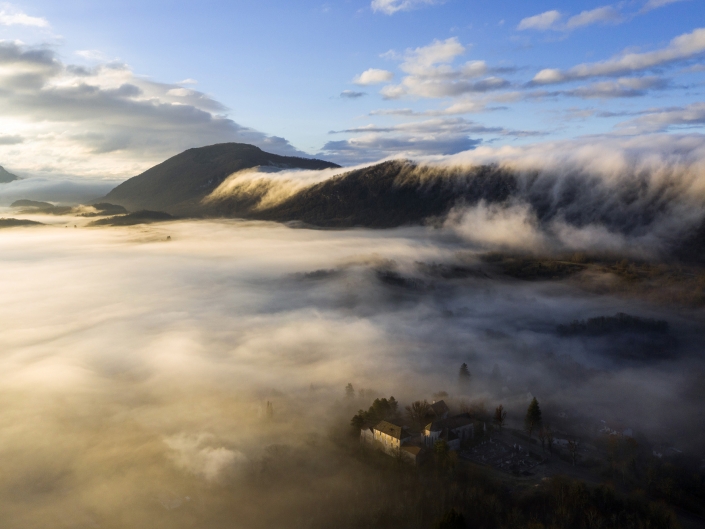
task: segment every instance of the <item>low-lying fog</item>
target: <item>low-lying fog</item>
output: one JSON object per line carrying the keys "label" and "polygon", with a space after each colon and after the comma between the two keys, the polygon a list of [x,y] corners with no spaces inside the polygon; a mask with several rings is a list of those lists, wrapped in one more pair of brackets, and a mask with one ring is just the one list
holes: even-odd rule
{"label": "low-lying fog", "polygon": [[[702,315],[582,292],[566,283],[522,282],[488,274],[468,243],[446,231],[427,228],[334,231],[295,229],[276,224],[233,221],[187,221],[131,228],[73,228],[73,219],[56,219],[72,227],[15,228],[0,231],[0,292],[0,428],[0,505],[5,527],[258,527],[309,526],[301,521],[324,504],[342,501],[367,479],[365,472],[337,459],[327,447],[317,452],[322,469],[313,480],[282,490],[281,479],[263,483],[251,477],[265,475],[265,461],[283,447],[325,447],[332,427],[349,424],[350,410],[369,406],[372,397],[393,395],[404,404],[443,390],[458,398],[457,369],[465,361],[474,375],[466,399],[486,399],[488,408],[503,402],[517,426],[532,394],[538,397],[547,418],[565,413],[583,431],[595,428],[601,419],[618,422],[656,441],[669,441],[684,449],[701,449],[703,392]],[[616,355],[604,340],[559,337],[556,325],[619,312],[667,320],[678,341],[677,352],[663,359],[635,360]],[[427,265],[460,262],[477,272],[449,280]],[[343,397],[348,381],[369,396],[350,405]],[[267,400],[274,404],[274,419],[264,413]],[[263,496],[262,490],[276,491],[276,497]]]}

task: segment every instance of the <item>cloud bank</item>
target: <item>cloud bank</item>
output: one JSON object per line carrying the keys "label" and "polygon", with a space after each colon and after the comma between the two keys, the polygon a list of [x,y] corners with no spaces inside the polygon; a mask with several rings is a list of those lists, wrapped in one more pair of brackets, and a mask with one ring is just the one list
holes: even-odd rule
{"label": "cloud bank", "polygon": [[100,63],[90,68],[63,63],[53,49],[27,46],[12,42],[0,42],[0,100],[2,119],[13,135],[0,143],[0,155],[4,164],[18,171],[33,174],[123,178],[137,174],[168,157],[188,148],[230,141],[250,143],[277,154],[305,156],[282,138],[271,136],[238,124],[226,116],[227,108],[204,93],[176,84],[159,83],[134,74],[127,65],[119,63]]}

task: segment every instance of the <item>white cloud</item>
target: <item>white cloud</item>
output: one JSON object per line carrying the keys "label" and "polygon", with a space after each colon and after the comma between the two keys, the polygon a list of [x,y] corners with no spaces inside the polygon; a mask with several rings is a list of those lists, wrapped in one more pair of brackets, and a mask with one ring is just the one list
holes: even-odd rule
{"label": "white cloud", "polygon": [[165,444],[172,450],[172,459],[177,466],[188,472],[199,476],[208,481],[216,481],[222,478],[228,471],[233,469],[236,465],[245,463],[247,459],[242,453],[222,447],[207,446],[213,442],[213,436],[206,434],[191,436],[182,434],[164,439]]}
{"label": "white cloud", "polygon": [[619,12],[613,6],[603,6],[592,10],[584,11],[577,15],[570,18],[566,24],[566,29],[573,29],[599,23],[615,23],[621,21],[622,18]]}
{"label": "white cloud", "polygon": [[606,81],[595,83],[564,92],[567,95],[575,96],[587,99],[602,99],[624,97],[636,97],[645,95],[648,90],[661,90],[667,88],[669,84],[669,80],[654,76],[649,77],[635,78],[620,78],[614,81]]}
{"label": "white cloud", "polygon": [[31,175],[64,175],[106,177],[111,178],[133,176],[168,157],[188,148],[231,141],[250,143],[277,154],[306,155],[291,146],[286,140],[239,125],[225,116],[227,110],[222,104],[203,93],[176,85],[156,82],[134,74],[127,65],[114,63],[98,64],[90,68],[62,63],[51,49],[24,46],[8,42],[0,42],[0,124],[4,130],[11,130],[14,138],[0,144],[3,163]]}
{"label": "white cloud", "polygon": [[428,5],[442,4],[446,0],[372,0],[371,7],[374,12],[381,12],[385,14],[390,15],[400,11],[406,11]]}
{"label": "white cloud", "polygon": [[616,128],[620,133],[638,135],[648,133],[665,132],[674,128],[693,127],[705,127],[705,103],[699,102],[684,107],[680,107],[663,109],[656,109],[645,112],[640,117],[618,124]]}
{"label": "white cloud", "polygon": [[562,18],[561,13],[556,10],[552,10],[540,14],[522,19],[517,28],[519,30],[525,30],[529,29],[538,30],[544,30],[555,29],[555,28]]}
{"label": "white cloud", "polygon": [[504,79],[490,74],[494,71],[483,61],[470,61],[458,67],[454,67],[451,63],[458,57],[465,53],[466,47],[461,44],[455,36],[444,41],[435,40],[429,45],[406,51],[400,69],[408,74],[398,85],[388,85],[382,89],[381,93],[385,99],[398,99],[407,95],[430,98],[456,97],[467,93],[491,91],[506,87],[509,83]]}
{"label": "white cloud", "polygon": [[74,53],[78,56],[91,61],[106,62],[110,59],[104,54],[104,53],[98,50],[79,50]]}
{"label": "white cloud", "polygon": [[[330,134],[355,134],[352,139],[328,142],[324,148],[325,154],[347,162],[375,161],[384,158],[402,155],[412,157],[442,154],[451,154],[474,148],[483,141],[470,136],[511,137],[524,137],[542,135],[538,132],[507,129],[503,127],[490,126],[457,117],[436,117],[430,119],[383,126],[372,124],[339,131],[331,131]],[[420,115],[409,111],[400,115],[411,117]]]}
{"label": "white cloud", "polygon": [[646,12],[666,6],[677,2],[681,2],[686,0],[649,0],[644,6],[641,11],[642,13]]}
{"label": "white cloud", "polygon": [[391,81],[395,75],[391,72],[386,70],[370,68],[361,74],[355,77],[353,81],[355,84],[365,86],[383,83]]}
{"label": "white cloud", "polygon": [[667,47],[650,52],[640,53],[626,53],[603,62],[581,64],[565,71],[554,69],[544,69],[537,73],[533,80],[533,84],[549,84],[593,77],[618,76],[655,68],[670,63],[688,59],[705,52],[705,28],[698,28],[691,32],[674,38]]}
{"label": "white cloud", "polygon": [[12,26],[16,25],[42,28],[46,28],[50,26],[47,20],[43,18],[30,16],[21,11],[9,4],[0,4],[0,26]]}
{"label": "white cloud", "polygon": [[190,78],[188,78],[181,81],[176,82],[175,84],[180,85],[193,85],[198,84],[198,81],[194,79]]}
{"label": "white cloud", "polygon": [[545,31],[549,30],[560,31],[568,31],[587,26],[600,23],[617,23],[621,21],[622,17],[619,11],[612,6],[603,6],[591,10],[587,10],[569,18],[565,23],[562,23],[563,15],[559,11],[555,10],[548,11],[534,16],[523,19],[517,27],[518,30],[532,30]]}

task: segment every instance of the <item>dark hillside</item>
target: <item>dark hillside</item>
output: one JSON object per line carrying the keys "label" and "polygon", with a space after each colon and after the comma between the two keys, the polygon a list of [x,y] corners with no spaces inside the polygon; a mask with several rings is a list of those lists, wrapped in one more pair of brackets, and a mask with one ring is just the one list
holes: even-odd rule
{"label": "dark hillside", "polygon": [[516,180],[513,175],[495,166],[479,166],[450,178],[431,169],[425,171],[412,163],[392,161],[350,172],[305,189],[273,207],[260,211],[253,211],[245,216],[264,220],[285,221],[295,220],[322,227],[345,227],[360,226],[382,228],[421,223],[425,219],[445,215],[457,203],[475,204],[481,200],[492,202],[501,202],[508,199],[516,190]]}
{"label": "dark hillside", "polygon": [[245,169],[261,166],[271,166],[292,169],[321,169],[339,167],[335,164],[319,160],[281,156],[267,153],[252,145],[233,143],[227,143],[198,148],[190,149],[126,181],[111,191],[102,201],[123,206],[130,210],[160,210],[172,213],[197,215],[201,213],[199,203],[232,173]]}

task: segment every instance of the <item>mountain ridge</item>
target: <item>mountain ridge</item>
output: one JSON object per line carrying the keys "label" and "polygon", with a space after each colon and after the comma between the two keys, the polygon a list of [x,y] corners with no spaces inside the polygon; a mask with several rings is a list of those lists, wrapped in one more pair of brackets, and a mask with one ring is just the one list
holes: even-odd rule
{"label": "mountain ridge", "polygon": [[321,160],[283,156],[267,153],[252,145],[237,143],[224,143],[203,147],[190,149],[170,158],[140,174],[127,180],[108,193],[101,201],[123,206],[131,210],[159,210],[174,215],[185,215],[198,216],[202,214],[200,202],[221,184],[227,177],[236,172],[260,166],[271,166],[286,169],[313,169],[338,168],[337,164]]}
{"label": "mountain ridge", "polygon": [[18,176],[11,173],[7,171],[4,167],[0,166],[0,183],[8,183],[21,179]]}

